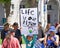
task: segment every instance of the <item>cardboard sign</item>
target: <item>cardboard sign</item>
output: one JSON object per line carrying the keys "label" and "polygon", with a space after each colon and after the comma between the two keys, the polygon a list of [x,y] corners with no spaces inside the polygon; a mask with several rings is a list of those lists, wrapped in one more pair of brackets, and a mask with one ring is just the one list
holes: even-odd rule
{"label": "cardboard sign", "polygon": [[21,28],[21,33],[27,35],[31,33],[33,34],[37,34],[38,32],[38,27],[37,29],[38,25],[37,14],[37,8],[22,8],[21,10],[20,8],[21,18],[21,26],[22,30]]}

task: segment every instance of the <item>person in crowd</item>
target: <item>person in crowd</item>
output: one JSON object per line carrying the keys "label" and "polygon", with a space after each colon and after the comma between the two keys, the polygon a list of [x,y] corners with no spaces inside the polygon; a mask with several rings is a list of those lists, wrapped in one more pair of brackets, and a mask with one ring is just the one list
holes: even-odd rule
{"label": "person in crowd", "polygon": [[59,37],[59,46],[60,44],[60,27],[58,27],[56,35],[57,34]]}
{"label": "person in crowd", "polygon": [[44,43],[47,47],[48,48],[52,48],[50,47],[54,48],[57,48],[59,45],[59,37],[60,36],[56,35],[56,28],[53,26],[51,26],[49,30],[50,34],[51,35],[48,34],[45,38]]}
{"label": "person in crowd", "polygon": [[15,22],[13,25],[13,27],[15,31],[15,36],[19,41],[21,46],[22,42],[21,33],[19,29],[18,28],[18,23]]}
{"label": "person in crowd", "polygon": [[60,27],[60,21],[56,28],[58,31],[58,27]]}
{"label": "person in crowd", "polygon": [[48,32],[51,25],[52,24],[48,23],[45,30],[45,33],[48,34],[50,32]]}
{"label": "person in crowd", "polygon": [[24,34],[23,37],[26,43],[26,48],[32,48],[33,47],[36,40],[36,35],[30,34],[28,34],[25,38]]}
{"label": "person in crowd", "polygon": [[5,23],[4,25],[4,29],[1,31],[1,35],[2,43],[7,33],[10,28],[9,27],[9,23]]}
{"label": "person in crowd", "polygon": [[43,43],[45,35],[44,32],[44,28],[43,30],[42,25],[40,21],[38,24],[38,34],[37,39],[33,47],[34,48],[44,48],[44,44]]}
{"label": "person in crowd", "polygon": [[44,30],[43,30],[41,22],[39,22],[38,25],[38,39],[45,37],[44,36]]}
{"label": "person in crowd", "polygon": [[55,27],[59,26],[58,25],[58,23],[55,23]]}
{"label": "person in crowd", "polygon": [[9,30],[2,44],[2,48],[20,48],[20,45],[18,39],[14,37],[15,33],[15,31],[11,29],[12,30]]}

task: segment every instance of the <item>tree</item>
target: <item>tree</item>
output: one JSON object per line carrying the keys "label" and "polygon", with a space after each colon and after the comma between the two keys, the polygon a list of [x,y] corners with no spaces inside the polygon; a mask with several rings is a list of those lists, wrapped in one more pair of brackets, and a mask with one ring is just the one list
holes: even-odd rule
{"label": "tree", "polygon": [[7,19],[10,13],[10,10],[11,0],[0,0],[0,3],[4,4],[4,7],[6,11],[6,17]]}
{"label": "tree", "polygon": [[26,0],[26,2],[25,6],[29,8],[34,7],[36,7],[36,0]]}

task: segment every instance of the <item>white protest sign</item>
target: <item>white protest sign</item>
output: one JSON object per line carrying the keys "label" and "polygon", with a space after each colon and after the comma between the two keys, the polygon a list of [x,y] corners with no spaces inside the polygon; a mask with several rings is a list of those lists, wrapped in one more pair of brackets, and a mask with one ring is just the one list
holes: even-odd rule
{"label": "white protest sign", "polygon": [[21,10],[20,8],[21,18],[21,29],[22,27],[21,32],[22,34],[27,35],[30,33],[34,34],[38,34],[38,26],[37,13],[37,8],[22,8]]}

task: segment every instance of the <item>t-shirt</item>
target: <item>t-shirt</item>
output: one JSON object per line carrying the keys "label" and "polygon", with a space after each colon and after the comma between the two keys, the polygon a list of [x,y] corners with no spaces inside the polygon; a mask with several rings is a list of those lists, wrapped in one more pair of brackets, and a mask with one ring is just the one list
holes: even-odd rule
{"label": "t-shirt", "polygon": [[60,33],[56,33],[59,37],[59,42],[60,40]]}
{"label": "t-shirt", "polygon": [[34,46],[36,39],[36,35],[34,35],[32,40],[31,41],[27,41],[29,40],[23,35],[23,37],[26,43],[26,48],[32,48]]}
{"label": "t-shirt", "polygon": [[1,32],[1,35],[2,43],[3,41],[6,36],[8,32],[8,30],[5,31],[4,28]]}
{"label": "t-shirt", "polygon": [[[21,33],[19,29],[18,28],[15,32],[15,37],[20,41],[19,39],[21,38]],[[20,45],[22,42],[21,40]]]}
{"label": "t-shirt", "polygon": [[9,40],[5,38],[2,45],[2,48],[20,48],[20,47],[18,39],[12,36],[11,37],[9,41],[7,41]]}
{"label": "t-shirt", "polygon": [[19,39],[20,36],[21,38],[21,33],[19,29],[17,29],[15,33],[15,37]]}
{"label": "t-shirt", "polygon": [[43,38],[45,36],[43,31],[42,28],[38,30],[38,38]]}
{"label": "t-shirt", "polygon": [[[54,44],[54,41],[56,41],[56,35],[52,37],[54,39],[54,41],[50,40],[47,39],[47,44],[48,44],[48,46],[52,46],[52,47],[58,47]],[[48,37],[47,37],[48,38]]]}

